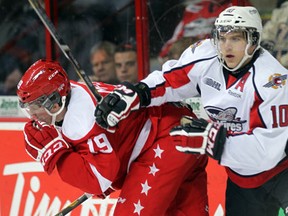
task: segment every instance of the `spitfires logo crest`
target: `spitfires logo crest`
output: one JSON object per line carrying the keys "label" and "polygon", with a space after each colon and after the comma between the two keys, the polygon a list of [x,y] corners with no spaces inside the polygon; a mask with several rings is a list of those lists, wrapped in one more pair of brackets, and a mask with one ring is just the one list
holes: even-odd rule
{"label": "spitfires logo crest", "polygon": [[270,81],[263,86],[263,87],[270,88],[270,87],[274,89],[282,88],[286,83],[287,78],[287,74],[283,75],[276,73],[272,75],[270,75],[268,80]]}
{"label": "spitfires logo crest", "polygon": [[237,117],[237,108],[235,107],[229,107],[225,109],[217,108],[218,107],[207,106],[209,107],[205,107],[205,109],[209,117],[214,121],[216,121],[224,125],[224,126],[229,132],[230,133],[241,132],[243,129],[243,125],[248,121],[244,120],[241,120],[241,118]]}

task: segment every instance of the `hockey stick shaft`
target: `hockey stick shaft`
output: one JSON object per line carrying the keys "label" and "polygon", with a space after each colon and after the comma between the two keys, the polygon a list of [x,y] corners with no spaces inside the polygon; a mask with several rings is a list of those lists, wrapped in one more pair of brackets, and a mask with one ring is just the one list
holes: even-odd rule
{"label": "hockey stick shaft", "polygon": [[88,199],[92,196],[93,196],[92,194],[84,193],[84,194],[73,202],[68,206],[66,207],[54,216],[63,216],[67,214],[77,207],[78,206]]}
{"label": "hockey stick shaft", "polygon": [[92,82],[85,72],[80,66],[80,65],[77,61],[72,54],[70,49],[69,47],[58,34],[53,24],[47,15],[45,11],[37,0],[28,0],[30,4],[51,35],[61,50],[64,54],[66,58],[70,61],[78,75],[84,82],[95,97],[98,102],[100,102],[102,98],[102,97],[99,93],[94,86]]}

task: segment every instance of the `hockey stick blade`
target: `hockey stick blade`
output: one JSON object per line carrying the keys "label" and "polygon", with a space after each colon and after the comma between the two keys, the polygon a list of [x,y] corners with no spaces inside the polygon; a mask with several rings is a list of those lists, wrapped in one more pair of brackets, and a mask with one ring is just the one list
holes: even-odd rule
{"label": "hockey stick blade", "polygon": [[88,199],[92,196],[93,196],[92,194],[84,193],[83,195],[73,202],[58,213],[54,216],[63,216],[67,214],[77,207],[78,206]]}
{"label": "hockey stick blade", "polygon": [[28,0],[30,4],[44,25],[50,33],[53,38],[67,59],[70,61],[78,75],[84,82],[87,86],[88,88],[95,97],[98,102],[100,102],[102,98],[102,97],[99,93],[94,86],[92,82],[83,69],[82,69],[77,61],[72,54],[70,49],[68,45],[64,43],[63,39],[59,36],[53,24],[47,15],[45,11],[37,0]]}

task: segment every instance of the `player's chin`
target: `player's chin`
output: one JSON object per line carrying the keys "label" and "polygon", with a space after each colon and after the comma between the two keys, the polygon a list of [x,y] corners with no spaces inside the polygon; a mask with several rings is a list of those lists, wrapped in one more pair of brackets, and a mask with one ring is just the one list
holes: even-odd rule
{"label": "player's chin", "polygon": [[232,69],[236,67],[237,65],[237,63],[229,61],[226,61],[226,66],[227,64],[228,68]]}

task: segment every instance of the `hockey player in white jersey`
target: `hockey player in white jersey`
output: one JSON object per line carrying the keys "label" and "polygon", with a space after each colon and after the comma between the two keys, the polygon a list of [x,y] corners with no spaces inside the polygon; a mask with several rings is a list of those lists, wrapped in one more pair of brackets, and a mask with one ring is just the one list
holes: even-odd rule
{"label": "hockey player in white jersey", "polygon": [[[184,51],[179,60],[172,60],[165,63],[161,71],[155,71],[136,85],[128,87],[134,92],[128,94],[124,91],[119,89],[110,94],[95,108],[96,123],[105,128],[114,127],[120,121],[128,116],[131,111],[144,107],[157,106],[169,101],[178,101],[196,96],[200,96],[205,110],[210,118],[209,122],[203,119],[199,120],[184,117],[181,125],[171,130],[170,134],[177,143],[177,149],[182,152],[206,154],[219,161],[220,165],[225,166],[228,176],[226,194],[226,216],[277,216],[280,207],[284,209],[285,215],[288,215],[288,162],[287,158],[288,150],[287,146],[288,132],[288,102],[287,71],[276,59],[260,46],[262,27],[262,22],[256,7],[247,7],[233,6],[223,11],[216,20],[212,38],[195,43]],[[203,146],[195,146],[195,140],[203,138]]]}

